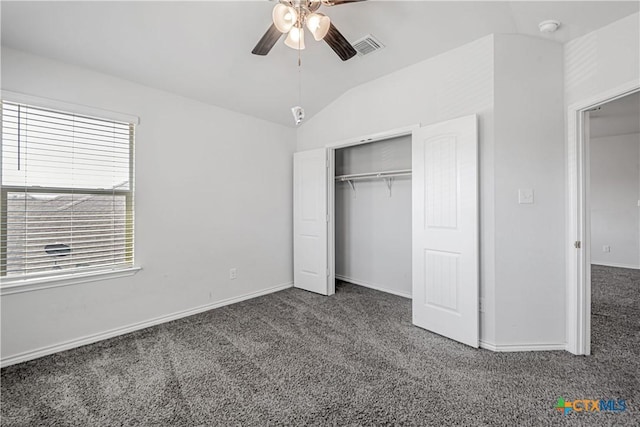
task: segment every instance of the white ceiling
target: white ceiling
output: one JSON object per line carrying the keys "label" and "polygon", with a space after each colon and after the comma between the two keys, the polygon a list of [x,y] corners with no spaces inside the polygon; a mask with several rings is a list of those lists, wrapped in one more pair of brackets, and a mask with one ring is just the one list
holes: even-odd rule
{"label": "white ceiling", "polygon": [[[147,1],[115,2],[13,2],[2,0],[2,45],[82,66],[288,126],[294,126],[290,108],[298,103],[297,53],[279,41],[267,57],[253,56],[250,51],[270,24],[270,16],[274,3],[267,1],[151,2]],[[351,43],[370,32],[387,46],[384,50],[343,63],[325,43],[307,38],[307,48],[302,54],[302,102],[308,118],[353,87],[492,33],[515,33],[547,38],[563,43],[638,11],[639,1],[497,2],[367,1],[322,9]],[[544,19],[557,19],[564,24],[552,35],[539,33],[537,24]]]}

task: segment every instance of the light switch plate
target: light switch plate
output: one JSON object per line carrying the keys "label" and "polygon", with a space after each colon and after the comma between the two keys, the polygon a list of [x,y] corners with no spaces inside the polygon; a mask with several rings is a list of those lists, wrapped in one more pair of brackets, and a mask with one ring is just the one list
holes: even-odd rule
{"label": "light switch plate", "polygon": [[518,192],[518,200],[519,204],[533,204],[534,202],[534,190],[532,189],[519,189]]}

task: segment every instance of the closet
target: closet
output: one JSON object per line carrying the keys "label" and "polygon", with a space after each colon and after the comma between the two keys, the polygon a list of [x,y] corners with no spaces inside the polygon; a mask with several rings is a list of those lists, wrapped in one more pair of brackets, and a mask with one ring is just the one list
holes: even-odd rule
{"label": "closet", "polygon": [[335,293],[335,280],[341,280],[412,298],[412,324],[475,347],[479,346],[479,286],[478,157],[477,116],[470,115],[443,122],[388,131],[384,136],[380,134],[328,144],[324,147],[294,153],[293,182],[294,287],[330,297]]}
{"label": "closet", "polygon": [[412,285],[411,254],[412,244],[411,213],[411,134],[389,139],[356,145],[335,150],[334,192],[335,238],[335,276],[337,280],[371,288],[410,298]]}

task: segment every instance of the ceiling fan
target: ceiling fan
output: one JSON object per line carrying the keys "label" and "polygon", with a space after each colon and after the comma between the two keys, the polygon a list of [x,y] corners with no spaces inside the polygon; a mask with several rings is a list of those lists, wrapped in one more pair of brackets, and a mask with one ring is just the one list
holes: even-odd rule
{"label": "ceiling fan", "polygon": [[305,48],[304,41],[304,26],[310,31],[316,41],[324,40],[343,61],[347,60],[355,56],[357,52],[349,42],[331,22],[329,17],[316,11],[322,6],[333,6],[365,0],[280,0],[273,9],[272,18],[273,22],[254,48],[251,53],[258,55],[267,55],[283,34],[288,34],[285,40],[285,44],[294,49],[301,50]]}

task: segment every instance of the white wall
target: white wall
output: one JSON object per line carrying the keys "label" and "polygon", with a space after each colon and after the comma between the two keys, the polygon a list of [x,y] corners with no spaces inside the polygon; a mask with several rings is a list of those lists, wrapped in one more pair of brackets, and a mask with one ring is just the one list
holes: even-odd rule
{"label": "white wall", "polygon": [[[385,181],[378,179],[354,181],[355,193],[348,182],[335,182],[335,228],[336,274],[348,281],[404,296],[410,297],[412,284],[411,277],[411,177],[397,177],[392,184],[391,197]],[[405,136],[336,150],[336,175],[411,169],[411,136]]]}
{"label": "white wall", "polygon": [[[567,114],[569,106],[579,103],[593,102],[594,98],[613,91],[619,91],[622,86],[627,88],[640,82],[640,14],[636,13],[569,42],[564,45],[565,107],[565,120],[568,121]],[[576,259],[567,259],[567,310],[567,341],[569,350],[575,352],[584,351],[578,347],[580,329],[581,330],[577,304],[580,300],[575,274],[571,268],[576,266]],[[565,237],[567,250],[573,253],[570,243],[575,236],[575,232],[569,226],[571,220],[567,215]],[[570,165],[567,159],[565,187],[569,188],[569,181],[575,179],[575,167]],[[573,143],[576,130],[566,126],[566,141]],[[567,192],[567,207],[576,205],[575,199]],[[567,156],[569,155],[567,142]]]}
{"label": "white wall", "polygon": [[[304,150],[322,146],[327,143],[370,134],[416,123],[424,125],[474,113],[479,115],[480,171],[480,217],[481,273],[480,293],[483,307],[480,320],[480,338],[488,347],[503,350],[530,348],[561,348],[564,344],[564,190],[562,185],[564,173],[563,84],[563,61],[561,44],[526,36],[494,35],[479,40],[352,89],[298,129],[297,150]],[[536,202],[532,205],[518,205],[519,188],[535,190]]]}
{"label": "white wall", "polygon": [[[562,46],[556,43],[526,36],[495,35],[495,160],[495,238],[496,280],[495,295],[496,317],[496,345],[559,346],[565,342],[564,323],[565,319],[564,208],[564,140],[563,67]],[[534,193],[534,204],[518,204],[518,189],[532,189]]]}
{"label": "white wall", "polygon": [[640,14],[636,13],[569,42],[564,45],[565,81],[565,102],[567,106],[577,102],[585,101],[593,96],[610,90],[629,82],[638,82],[640,74],[640,32],[639,28]]}
{"label": "white wall", "polygon": [[486,299],[485,308],[480,320],[482,339],[492,343],[495,339],[494,301],[494,270],[493,227],[494,221],[493,204],[493,98],[494,94],[493,51],[493,36],[488,36],[471,43],[351,89],[300,127],[297,136],[297,151],[321,147],[329,143],[395,129],[419,123],[424,125],[471,114],[479,114],[479,130],[481,183],[480,193],[481,229],[481,295]]}
{"label": "white wall", "polygon": [[[640,209],[637,204],[640,199],[640,134],[635,134],[611,136],[591,139],[590,144],[591,263],[595,264],[632,268],[640,268]],[[603,246],[609,246],[610,252],[603,252]]]}
{"label": "white wall", "polygon": [[[291,129],[84,69],[11,50],[2,47],[2,89],[141,116],[136,136],[136,199],[135,258],[142,271],[132,277],[2,296],[2,360],[144,321],[292,283],[292,155],[296,133]],[[229,281],[230,267],[238,268],[238,279]]]}

